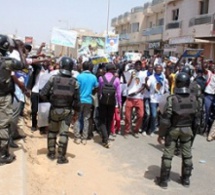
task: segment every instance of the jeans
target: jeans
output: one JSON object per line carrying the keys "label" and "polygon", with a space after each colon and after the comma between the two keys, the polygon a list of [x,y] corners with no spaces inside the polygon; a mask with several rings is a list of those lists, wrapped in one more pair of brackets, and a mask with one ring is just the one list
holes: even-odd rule
{"label": "jeans", "polygon": [[158,103],[150,103],[151,114],[150,123],[150,132],[148,133],[153,133],[156,129],[157,114],[157,111]]}
{"label": "jeans", "polygon": [[149,125],[151,113],[150,106],[150,98],[144,98],[144,114],[142,126],[142,132],[144,132],[148,133],[149,129]]}
{"label": "jeans", "polygon": [[215,95],[207,94],[206,93],[204,97],[205,109],[206,116],[205,119],[205,124],[208,124],[209,120],[209,117],[211,113],[211,109],[214,101],[215,101]]}
{"label": "jeans", "polygon": [[[83,118],[83,130],[82,135],[83,139],[87,139],[88,135],[89,125],[89,120],[91,116],[91,109],[92,105],[90,104],[81,103],[81,105],[79,115],[79,119],[81,119],[82,116]],[[76,138],[80,138],[81,136],[80,132],[81,128],[80,126],[81,126],[80,120],[77,120],[76,121],[74,125],[74,133]]]}

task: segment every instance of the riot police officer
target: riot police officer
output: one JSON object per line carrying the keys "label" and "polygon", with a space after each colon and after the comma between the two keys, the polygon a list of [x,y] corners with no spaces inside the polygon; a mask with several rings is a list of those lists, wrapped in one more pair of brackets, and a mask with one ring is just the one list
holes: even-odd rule
{"label": "riot police officer", "polygon": [[50,101],[51,105],[50,114],[50,122],[48,135],[47,139],[48,149],[47,157],[53,161],[56,157],[56,150],[55,152],[57,135],[59,133],[60,139],[59,137],[58,150],[58,155],[57,164],[63,164],[68,163],[68,159],[66,158],[66,154],[68,142],[68,133],[71,120],[72,116],[72,108],[78,112],[79,106],[79,91],[77,81],[72,76],[71,72],[73,68],[74,63],[72,59],[68,57],[63,57],[60,61],[60,67],[59,74],[51,77],[50,79],[41,91],[40,95],[43,100]]}
{"label": "riot police officer", "polygon": [[[203,95],[201,87],[198,82],[198,77],[194,78],[193,75],[193,71],[189,66],[185,66],[182,70],[182,72],[187,73],[189,75],[190,79],[190,83],[189,90],[190,88],[190,93],[197,97],[197,98],[199,105],[200,121],[200,125],[198,125],[194,122],[192,129],[193,131],[192,144],[192,146],[196,135],[196,134],[201,132],[200,128],[203,127],[204,127],[203,118],[204,120],[203,104],[204,104],[203,99]],[[203,82],[202,79],[201,82]]]}
{"label": "riot police officer", "polygon": [[[11,76],[11,72],[13,71],[20,70],[24,68],[26,68],[26,64],[17,60],[12,58],[6,57],[8,51],[10,47],[10,43],[8,37],[5,35],[0,35],[0,164],[7,164],[11,163],[15,159],[14,155],[9,153],[9,127],[13,112],[12,108],[12,104],[14,92],[14,84]],[[21,46],[17,45],[19,54],[23,56]]]}
{"label": "riot police officer", "polygon": [[166,102],[165,109],[161,117],[159,130],[158,135],[158,142],[161,143],[165,140],[165,146],[162,158],[161,169],[160,176],[157,181],[160,186],[167,189],[171,166],[171,162],[174,155],[175,148],[177,140],[180,140],[180,145],[182,152],[182,172],[181,179],[182,185],[186,186],[190,186],[190,180],[191,172],[193,167],[191,149],[191,140],[193,135],[192,126],[195,120],[199,125],[199,117],[198,113],[199,109],[199,104],[196,96],[191,93],[189,89],[190,83],[190,77],[186,73],[182,72],[176,76],[176,88],[174,94],[168,97]]}

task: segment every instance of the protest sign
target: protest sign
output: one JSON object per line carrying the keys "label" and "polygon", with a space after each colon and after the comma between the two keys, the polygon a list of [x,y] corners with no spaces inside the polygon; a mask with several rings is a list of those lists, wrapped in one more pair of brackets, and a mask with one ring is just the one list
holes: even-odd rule
{"label": "protest sign", "polygon": [[139,53],[131,52],[126,52],[124,56],[125,60],[129,61],[133,61],[134,62],[138,60],[141,60],[141,55],[143,54]]}
{"label": "protest sign", "polygon": [[53,27],[51,39],[51,43],[54,44],[68,47],[75,48],[77,36],[77,32],[75,31],[69,30],[65,30],[54,28]]}
{"label": "protest sign", "polygon": [[203,49],[187,49],[187,51],[186,49],[182,55],[182,57],[189,58],[196,58],[200,56],[203,51]]}
{"label": "protest sign", "polygon": [[118,52],[119,41],[119,37],[118,35],[116,36],[107,36],[105,42],[105,49],[106,53],[111,53]]}

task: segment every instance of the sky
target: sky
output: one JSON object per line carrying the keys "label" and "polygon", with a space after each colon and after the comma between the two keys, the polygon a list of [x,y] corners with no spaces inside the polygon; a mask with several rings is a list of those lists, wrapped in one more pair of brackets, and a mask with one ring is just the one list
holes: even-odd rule
{"label": "sky", "polygon": [[[108,0],[5,0],[0,0],[1,5],[0,20],[0,33],[5,34],[14,34],[20,37],[31,36],[33,37],[37,44],[39,44],[42,42],[49,42],[51,35],[51,31],[53,27],[64,28],[85,28],[93,30],[95,32],[100,33],[105,31],[107,27],[108,5]],[[139,6],[143,6],[144,2],[148,2],[148,0],[110,0],[109,19],[109,29],[111,29],[111,19],[131,10],[134,7]]]}

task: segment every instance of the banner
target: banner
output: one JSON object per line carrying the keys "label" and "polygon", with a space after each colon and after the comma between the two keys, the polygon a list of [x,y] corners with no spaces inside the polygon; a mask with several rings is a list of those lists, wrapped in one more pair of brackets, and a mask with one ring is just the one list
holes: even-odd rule
{"label": "banner", "polygon": [[30,37],[26,36],[25,39],[25,43],[32,44],[33,42],[33,37]]}
{"label": "banner", "polygon": [[52,33],[51,39],[51,43],[54,44],[68,47],[75,48],[77,36],[77,32],[76,31],[66,30],[59,29],[55,28],[53,28]]}
{"label": "banner", "polygon": [[79,40],[80,42],[78,53],[78,56],[84,55],[88,57],[94,56],[95,55],[99,53],[97,52],[105,49],[105,38],[103,37],[99,37],[85,36],[81,36],[83,37]]}
{"label": "banner", "polygon": [[185,51],[182,55],[182,57],[189,58],[189,57],[192,58],[196,58],[200,56],[203,51],[203,49],[187,49],[189,50],[185,50]]}
{"label": "banner", "polygon": [[96,65],[99,64],[104,63],[108,63],[109,61],[107,57],[101,56],[96,56],[91,58],[92,64]]}
{"label": "banner", "polygon": [[124,56],[124,58],[125,60],[134,62],[138,60],[141,60],[141,55],[143,54],[139,53],[131,52],[126,52]]}
{"label": "banner", "polygon": [[111,53],[118,52],[119,41],[119,37],[118,35],[116,36],[107,36],[105,42],[105,49],[106,53],[109,53],[107,54]]}

